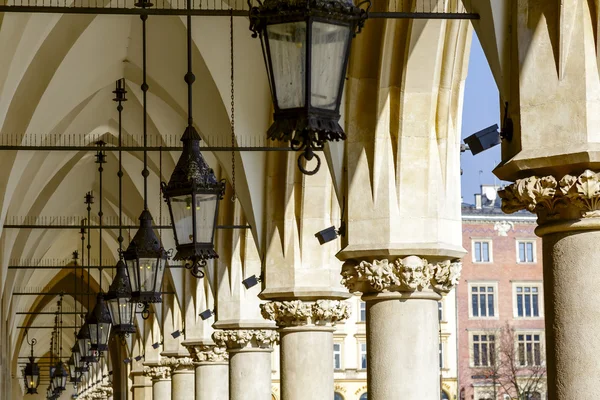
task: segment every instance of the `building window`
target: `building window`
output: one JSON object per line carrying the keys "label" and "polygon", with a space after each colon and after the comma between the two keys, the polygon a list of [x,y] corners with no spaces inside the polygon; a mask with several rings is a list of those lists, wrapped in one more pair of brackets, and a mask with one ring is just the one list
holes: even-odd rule
{"label": "building window", "polygon": [[531,317],[535,318],[540,316],[540,303],[539,299],[540,289],[539,285],[519,285],[515,286],[516,306],[516,317]]}
{"label": "building window", "polygon": [[368,400],[368,393],[366,392],[364,393],[360,396],[359,400]]}
{"label": "building window", "polygon": [[334,392],[334,400],[344,400],[343,396],[339,393],[338,392]]}
{"label": "building window", "polygon": [[486,367],[493,366],[495,361],[495,334],[472,334],[472,358],[474,367]]}
{"label": "building window", "polygon": [[439,345],[439,365],[440,369],[443,369],[444,367],[444,346],[442,342],[440,342]]}
{"label": "building window", "polygon": [[443,315],[443,303],[440,301],[438,301],[438,317],[439,321],[443,321],[444,320]]}
{"label": "building window", "polygon": [[478,263],[491,262],[491,241],[483,241],[477,240],[479,241],[473,241],[473,261]]}
{"label": "building window", "polygon": [[495,317],[495,287],[492,285],[477,284],[471,286],[471,317]]}
{"label": "building window", "polygon": [[535,241],[517,241],[518,253],[518,262],[523,263],[535,263]]}
{"label": "building window", "polygon": [[360,352],[360,369],[366,369],[367,367],[367,344],[363,342],[359,344]]}
{"label": "building window", "polygon": [[342,369],[342,344],[340,343],[334,343],[333,346],[333,366],[334,370],[338,370]]}
{"label": "building window", "polygon": [[360,301],[359,304],[359,322],[365,322],[366,320],[366,302],[362,301]]}
{"label": "building window", "polygon": [[517,333],[518,355],[518,361],[520,366],[538,366],[542,365],[541,344],[541,335],[539,334]]}

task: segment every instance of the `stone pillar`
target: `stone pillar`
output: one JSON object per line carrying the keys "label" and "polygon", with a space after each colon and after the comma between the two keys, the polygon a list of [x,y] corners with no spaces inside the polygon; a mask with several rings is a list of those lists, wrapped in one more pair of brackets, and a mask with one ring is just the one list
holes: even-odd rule
{"label": "stone pillar", "polygon": [[150,379],[145,376],[143,370],[136,369],[131,371],[130,375],[131,375],[133,383],[131,389],[133,397],[133,400],[148,400],[152,399],[152,385]]}
{"label": "stone pillar", "polygon": [[437,302],[441,299],[441,293],[446,293],[458,283],[461,267],[460,262],[443,261],[434,263],[416,256],[409,256],[404,258],[392,260],[385,259],[365,261],[345,261],[342,271],[342,282],[352,292],[362,292],[367,305],[367,378],[369,400],[399,400],[404,399],[437,400],[440,395],[440,377],[438,348],[439,334]]}
{"label": "stone pillar", "polygon": [[600,338],[596,333],[600,326],[600,312],[596,299],[600,300],[598,273],[600,264],[600,174],[587,169],[581,175],[547,176],[521,179],[498,193],[503,201],[502,210],[509,213],[524,209],[537,213],[539,225],[535,232],[542,238],[543,246],[544,289],[543,293],[545,310],[548,396],[549,400],[568,400],[572,399],[591,400],[597,396],[589,389],[600,372],[600,366],[595,355],[600,349]]}
{"label": "stone pillar", "polygon": [[346,303],[338,300],[318,300],[314,302],[307,302],[299,300],[290,301],[273,301],[261,305],[262,317],[276,322],[279,327],[280,339],[280,388],[282,400],[323,399],[329,399],[334,391],[334,377],[332,365],[333,355],[333,334],[335,323],[349,317]]}
{"label": "stone pillar", "polygon": [[144,366],[144,375],[149,377],[152,381],[152,389],[153,399],[169,399],[171,395],[171,371],[169,367],[165,366],[156,365],[154,366]]}
{"label": "stone pillar", "polygon": [[195,362],[196,367],[195,372],[195,398],[199,400],[229,400],[229,356],[225,348],[216,346],[214,343],[207,341],[201,341],[195,342],[191,341],[187,341],[182,344],[187,347]]}
{"label": "stone pillar", "polygon": [[239,330],[229,330],[217,331],[213,333],[213,339],[217,346],[227,348],[229,355],[229,400],[271,400],[271,354],[273,350],[273,346],[278,340],[277,331],[264,329],[241,329]]}
{"label": "stone pillar", "polygon": [[194,376],[195,372],[195,366],[193,360],[189,357],[170,357],[161,359],[161,366],[168,366],[171,370],[171,400],[189,400],[194,392],[195,388],[195,380]]}

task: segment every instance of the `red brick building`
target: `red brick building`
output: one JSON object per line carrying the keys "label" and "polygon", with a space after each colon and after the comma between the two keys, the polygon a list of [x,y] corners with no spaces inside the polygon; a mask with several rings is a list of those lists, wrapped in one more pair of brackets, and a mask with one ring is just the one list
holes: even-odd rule
{"label": "red brick building", "polygon": [[[546,399],[544,356],[544,325],[541,240],[534,235],[536,217],[528,213],[504,214],[500,209],[500,203],[494,186],[482,186],[482,193],[475,196],[475,205],[463,205],[462,213],[463,225],[463,245],[468,252],[464,259],[461,281],[457,288],[458,366],[459,400],[496,400],[514,399],[537,400]],[[516,373],[520,388],[515,388],[509,381],[511,377],[508,366],[512,363],[517,365]]]}

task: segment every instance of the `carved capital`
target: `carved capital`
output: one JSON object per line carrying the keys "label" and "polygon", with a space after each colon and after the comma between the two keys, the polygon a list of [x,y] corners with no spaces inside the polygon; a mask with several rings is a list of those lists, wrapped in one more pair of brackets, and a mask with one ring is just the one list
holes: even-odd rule
{"label": "carved capital", "polygon": [[168,357],[166,358],[162,358],[160,364],[171,369],[171,373],[174,373],[178,371],[194,369],[195,365],[194,360],[189,357]]}
{"label": "carved capital", "polygon": [[220,347],[214,344],[188,344],[186,346],[191,355],[195,362],[217,362],[222,363],[228,361],[229,357],[225,347]]}
{"label": "carved capital", "polygon": [[248,329],[243,329],[239,330],[227,330],[217,331],[213,333],[212,337],[217,346],[227,348],[228,350],[237,349],[249,348],[264,349],[268,349],[272,348],[274,344],[278,343],[279,337],[278,333],[274,330],[264,329],[258,329],[254,330]]}
{"label": "carved capital", "polygon": [[447,293],[458,283],[462,266],[459,260],[434,263],[429,263],[426,259],[415,256],[409,256],[404,258],[391,261],[387,259],[357,262],[352,260],[345,262],[342,268],[342,278],[341,283],[347,287],[351,292],[373,293],[382,292],[408,292],[421,291],[429,289],[442,293]]}
{"label": "carved capital", "polygon": [[273,301],[261,305],[261,313],[264,318],[275,321],[278,326],[286,327],[293,326],[303,326],[311,324],[318,326],[332,326],[341,321],[349,317],[349,312],[346,303],[338,300],[318,300],[315,302],[306,302],[299,300],[294,300],[290,301]]}
{"label": "carved capital", "polygon": [[584,218],[595,218],[600,217],[600,173],[587,170],[578,176],[566,175],[559,180],[552,176],[546,176],[542,177],[534,176],[519,180],[499,191],[498,193],[502,200],[502,210],[507,213],[512,213],[522,210],[527,210],[537,214],[540,223],[556,220],[568,220]]}
{"label": "carved capital", "polygon": [[166,379],[170,379],[171,375],[171,369],[167,366],[144,366],[143,372],[145,376],[149,377],[153,380]]}

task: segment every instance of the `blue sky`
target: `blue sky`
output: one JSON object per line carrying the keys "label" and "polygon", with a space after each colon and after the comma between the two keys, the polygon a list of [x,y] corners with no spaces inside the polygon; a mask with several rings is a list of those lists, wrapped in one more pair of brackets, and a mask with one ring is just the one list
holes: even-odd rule
{"label": "blue sky", "polygon": [[[465,87],[462,129],[461,137],[464,138],[480,130],[496,123],[500,126],[500,114],[498,90],[480,44],[474,32],[469,64],[469,68]],[[492,184],[501,182],[491,173],[493,169],[500,161],[500,145],[474,156],[468,151],[461,154],[461,165],[463,172],[461,181],[463,201],[467,203],[473,203],[475,193],[479,193],[480,184]]]}

